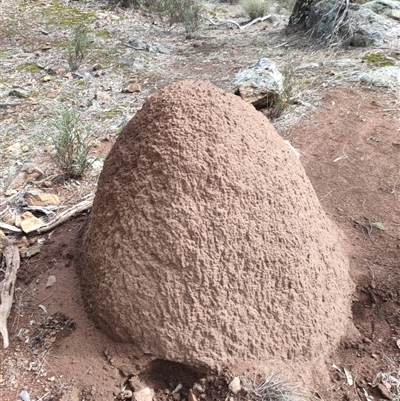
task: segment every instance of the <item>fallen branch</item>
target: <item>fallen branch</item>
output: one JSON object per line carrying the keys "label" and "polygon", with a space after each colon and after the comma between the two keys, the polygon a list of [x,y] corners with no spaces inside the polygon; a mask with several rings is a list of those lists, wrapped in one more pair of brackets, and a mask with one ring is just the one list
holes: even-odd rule
{"label": "fallen branch", "polygon": [[271,18],[271,14],[268,15],[263,17],[261,17],[257,18],[248,23],[244,25],[240,25],[238,22],[231,20],[227,20],[219,22],[214,22],[211,18],[204,16],[202,17],[205,19],[218,29],[220,29],[225,25],[232,25],[236,26],[239,30],[242,30],[247,28],[259,22],[263,22],[266,20]]}
{"label": "fallen branch", "polygon": [[5,278],[0,284],[0,332],[3,338],[3,347],[6,348],[9,346],[9,340],[7,326],[7,320],[10,313],[13,301],[14,291],[17,273],[20,263],[20,257],[18,247],[19,246],[11,244],[8,240],[3,240],[4,247],[3,249],[3,253],[6,265]]}
{"label": "fallen branch", "polygon": [[81,202],[69,209],[61,213],[45,225],[32,232],[39,234],[41,234],[52,230],[68,220],[73,216],[86,210],[91,208],[93,203],[94,195],[91,195],[89,198]]}

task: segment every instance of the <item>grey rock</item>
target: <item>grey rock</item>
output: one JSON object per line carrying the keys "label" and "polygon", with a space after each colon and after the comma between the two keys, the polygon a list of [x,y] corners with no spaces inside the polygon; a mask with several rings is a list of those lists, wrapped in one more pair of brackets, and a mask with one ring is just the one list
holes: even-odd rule
{"label": "grey rock", "polygon": [[375,46],[382,45],[384,41],[383,35],[379,31],[375,31],[372,29],[368,29],[360,28],[351,33],[352,34],[342,43],[346,46],[361,47]]}
{"label": "grey rock", "polygon": [[302,70],[315,69],[320,67],[321,65],[320,63],[312,62],[308,63],[306,63],[302,64],[295,68],[295,70]]}
{"label": "grey rock", "polygon": [[171,54],[172,50],[168,47],[157,43],[149,43],[137,38],[132,40],[128,43],[136,50],[140,50],[157,53],[166,54]]}
{"label": "grey rock", "polygon": [[9,92],[9,96],[12,96],[20,98],[25,98],[29,97],[29,92],[21,88],[17,87],[15,87]]}
{"label": "grey rock", "polygon": [[284,90],[283,77],[277,68],[275,62],[267,58],[260,58],[256,64],[244,69],[237,74],[234,81],[235,85],[234,93],[242,97],[242,99],[249,103],[253,104],[257,108],[269,107]]}
{"label": "grey rock", "polygon": [[355,66],[358,64],[360,64],[360,61],[355,59],[338,59],[336,60],[332,60],[325,62],[324,61],[324,65],[330,65],[340,67],[350,67]]}
{"label": "grey rock", "polygon": [[397,10],[391,10],[391,11],[388,15],[389,17],[398,21],[400,21],[400,10],[396,9]]}
{"label": "grey rock", "polygon": [[322,0],[312,4],[310,13],[306,20],[306,28],[314,33],[312,34],[320,41],[339,41],[345,46],[363,47],[370,46],[379,46],[386,42],[390,42],[397,41],[400,34],[400,28],[398,24],[390,18],[397,18],[396,12],[391,16],[393,11],[400,9],[400,3],[392,0],[375,0],[362,5],[356,4],[350,4],[345,22],[339,28],[335,27],[337,16],[340,11],[341,3],[334,0]]}
{"label": "grey rock", "polygon": [[395,66],[388,66],[384,67],[378,68],[377,69],[361,73],[358,77],[359,81],[366,83],[372,84],[373,86],[382,87],[387,87],[391,88],[393,87],[400,86],[400,68]]}
{"label": "grey rock", "polygon": [[385,13],[389,10],[399,9],[400,11],[400,4],[398,1],[388,0],[373,0],[375,1],[371,1],[364,4],[363,7],[366,8],[370,9],[376,13]]}

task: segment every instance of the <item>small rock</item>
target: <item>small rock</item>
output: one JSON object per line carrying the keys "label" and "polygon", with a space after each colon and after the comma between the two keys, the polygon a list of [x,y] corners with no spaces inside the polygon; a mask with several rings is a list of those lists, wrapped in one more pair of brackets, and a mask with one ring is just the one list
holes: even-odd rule
{"label": "small rock", "polygon": [[46,93],[46,98],[53,99],[57,97],[57,92],[51,92],[53,91]]}
{"label": "small rock", "polygon": [[19,398],[23,401],[31,401],[30,395],[29,394],[26,390],[22,390],[19,394]]}
{"label": "small rock", "polygon": [[239,377],[235,377],[231,382],[229,385],[229,388],[232,393],[235,394],[239,393],[241,390],[241,384],[240,379]]}
{"label": "small rock", "polygon": [[102,91],[97,91],[94,97],[94,98],[102,103],[109,102],[111,99],[111,97],[109,93]]}
{"label": "small rock", "polygon": [[20,257],[23,258],[29,258],[34,256],[40,253],[41,249],[41,245],[37,244],[38,245],[31,246],[25,249],[21,249],[20,252]]}
{"label": "small rock", "polygon": [[101,160],[96,160],[91,163],[91,166],[94,171],[95,170],[99,171],[100,170],[103,168],[104,162]]}
{"label": "small rock", "polygon": [[50,275],[47,280],[45,287],[46,288],[54,286],[54,285],[57,281],[56,280],[56,276],[52,275]]}
{"label": "small rock", "polygon": [[154,390],[149,388],[150,387],[147,387],[143,389],[135,392],[133,394],[133,400],[136,401],[152,401],[154,394]]}
{"label": "small rock", "polygon": [[21,88],[14,88],[9,92],[9,96],[12,96],[20,98],[25,98],[29,97],[29,92]]}
{"label": "small rock", "polygon": [[172,52],[172,51],[169,47],[156,43],[152,43],[154,44],[150,44],[149,49],[150,52],[154,52],[164,54],[171,54]]}
{"label": "small rock", "polygon": [[136,93],[141,92],[141,88],[139,84],[138,83],[134,83],[132,84],[131,84],[122,89],[122,93]]}
{"label": "small rock", "polygon": [[172,399],[175,401],[181,401],[181,395],[180,393],[176,393],[172,395]]}
{"label": "small rock", "polygon": [[385,399],[392,400],[392,396],[388,389],[382,384],[380,382],[377,386],[378,389],[381,394]]}
{"label": "small rock", "polygon": [[361,63],[359,62],[361,61],[354,59],[345,58],[343,59],[330,60],[324,63],[324,65],[330,65],[338,67],[353,67]]}
{"label": "small rock", "polygon": [[64,75],[64,77],[70,80],[74,79],[73,78],[73,77],[72,73],[68,72],[68,73]]}
{"label": "small rock", "polygon": [[398,21],[400,21],[400,10],[396,9],[393,10],[392,9],[389,15],[389,17]]}
{"label": "small rock", "polygon": [[318,68],[320,67],[320,63],[312,62],[308,63],[306,63],[302,64],[295,68],[296,72],[297,70],[312,69]]}
{"label": "small rock", "polygon": [[4,237],[5,237],[5,233],[0,229],[0,239]]}
{"label": "small rock", "polygon": [[188,396],[188,401],[198,401],[197,398],[193,392],[193,390],[191,389],[189,389]]}
{"label": "small rock", "polygon": [[19,242],[18,244],[18,248],[21,250],[25,249],[29,247],[29,243],[26,237],[24,235]]}
{"label": "small rock", "polygon": [[10,152],[14,152],[20,150],[22,148],[22,144],[20,143],[16,143],[12,145],[11,145],[6,148],[5,147],[5,151]]}
{"label": "small rock", "polygon": [[[19,218],[19,222],[18,223],[20,228],[26,233],[28,233],[34,231],[39,228],[45,225],[45,223],[40,219],[35,217],[32,213],[28,212],[26,212],[21,215],[16,217],[20,217]],[[18,228],[17,222],[17,218],[16,219],[16,224]]]}
{"label": "small rock", "polygon": [[43,176],[43,172],[38,168],[33,166],[27,166],[22,170],[29,176],[28,178],[32,180],[33,179],[39,179]]}
{"label": "small rock", "polygon": [[361,73],[358,78],[362,82],[371,84],[378,87],[393,87],[400,86],[400,68],[396,66],[386,66],[369,71]]}
{"label": "small rock", "polygon": [[42,77],[42,81],[44,82],[48,82],[52,80],[52,77],[50,75],[46,75]]}
{"label": "small rock", "polygon": [[275,63],[271,60],[267,58],[260,58],[256,64],[244,69],[237,74],[234,81],[235,85],[234,93],[239,96],[245,101],[252,104],[257,108],[267,107],[284,91],[283,77],[277,68]]}
{"label": "small rock", "polygon": [[50,188],[54,185],[53,184],[51,180],[47,180],[43,182],[42,183],[41,185],[46,188]]}
{"label": "small rock", "polygon": [[93,75],[95,76],[93,77],[97,77],[97,78],[102,76],[103,74],[104,76],[104,72],[102,71],[95,71]]}
{"label": "small rock", "polygon": [[95,71],[102,70],[103,68],[103,66],[99,63],[97,63],[92,66],[92,70]]}
{"label": "small rock", "polygon": [[204,386],[199,383],[195,383],[193,386],[193,390],[198,394],[205,393],[205,391],[206,391]]}
{"label": "small rock", "polygon": [[133,393],[131,392],[133,391],[127,390],[126,390],[122,392],[121,397],[123,399],[128,399],[132,398]]}
{"label": "small rock", "polygon": [[56,206],[60,204],[60,201],[57,195],[42,192],[34,191],[30,191],[25,194],[25,199],[29,207],[30,206]]}

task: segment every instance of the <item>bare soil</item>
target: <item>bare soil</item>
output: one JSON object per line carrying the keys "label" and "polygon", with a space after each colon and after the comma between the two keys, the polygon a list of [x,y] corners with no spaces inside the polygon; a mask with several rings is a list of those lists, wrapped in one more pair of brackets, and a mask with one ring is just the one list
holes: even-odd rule
{"label": "bare soil", "polygon": [[[353,301],[353,320],[360,333],[358,337],[346,339],[333,355],[325,355],[330,374],[330,385],[314,384],[314,395],[328,401],[344,400],[395,399],[399,385],[400,357],[397,342],[400,338],[399,291],[400,217],[400,165],[399,90],[364,87],[352,80],[356,73],[374,67],[362,61],[363,55],[372,51],[390,55],[397,55],[400,50],[390,46],[379,49],[347,49],[319,47],[299,32],[286,32],[287,12],[274,12],[272,21],[254,25],[247,30],[219,30],[206,24],[194,40],[185,40],[182,28],[178,26],[168,32],[156,21],[138,10],[110,9],[106,3],[75,2],[65,5],[46,0],[39,2],[1,1],[0,60],[0,103],[19,103],[0,108],[0,179],[4,192],[15,174],[26,165],[36,165],[53,184],[46,191],[59,194],[63,209],[77,203],[86,195],[94,192],[100,167],[89,170],[82,179],[66,181],[54,179],[60,172],[49,157],[49,144],[35,139],[38,132],[52,133],[58,110],[73,105],[78,107],[84,120],[89,123],[98,145],[94,152],[100,161],[105,157],[124,123],[139,109],[148,95],[169,83],[184,78],[196,78],[207,80],[228,91],[233,91],[233,76],[239,69],[266,55],[275,60],[279,68],[289,71],[295,101],[280,118],[273,122],[279,133],[301,152],[300,159],[325,210],[346,235],[351,275],[357,286]],[[9,319],[10,348],[0,351],[0,398],[5,401],[16,400],[22,389],[28,391],[32,400],[111,400],[120,397],[123,390],[137,387],[136,379],[157,389],[157,400],[186,399],[187,390],[196,382],[203,386],[202,399],[223,401],[230,395],[226,385],[232,378],[232,372],[223,372],[218,376],[205,372],[192,371],[186,367],[159,362],[148,366],[148,358],[132,346],[115,343],[96,329],[84,310],[74,264],[77,241],[88,217],[84,213],[52,232],[34,240],[44,241],[41,253],[23,262],[18,273],[16,300]],[[77,17],[91,27],[92,42],[91,51],[78,71],[81,77],[68,77],[65,46]],[[4,222],[19,213],[18,201],[27,187],[42,185],[37,183],[19,187],[13,195],[0,197],[0,216]],[[171,54],[136,51],[125,45],[134,37],[167,45],[173,50]],[[210,15],[242,21],[247,20],[238,5],[210,4],[206,6]],[[27,99],[8,95],[14,85],[29,91]],[[140,83],[141,92],[123,93],[122,88],[131,83]],[[319,67],[295,71],[288,68],[310,62],[319,63]],[[91,67],[96,63],[104,64],[98,77]],[[49,275],[56,276],[56,285],[46,288]],[[7,147],[18,142],[22,147],[19,151],[8,151]],[[184,384],[182,392],[171,395],[172,390],[180,383]],[[304,385],[301,372],[294,372],[299,385]],[[336,63],[344,59],[353,60],[350,64]],[[352,385],[343,368],[353,377]]]}

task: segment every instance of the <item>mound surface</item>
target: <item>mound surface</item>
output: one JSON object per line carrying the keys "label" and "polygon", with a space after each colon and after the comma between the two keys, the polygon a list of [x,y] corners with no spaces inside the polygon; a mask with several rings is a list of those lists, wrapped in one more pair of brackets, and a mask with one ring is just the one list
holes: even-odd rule
{"label": "mound surface", "polygon": [[342,250],[338,230],[323,211],[299,161],[263,115],[237,97],[202,81],[181,81],[161,90],[151,97],[124,129],[107,158],[100,179],[88,227],[84,235],[80,265],[86,303],[91,315],[103,330],[117,340],[135,343],[141,350],[158,358],[204,367],[220,367],[238,362],[274,359],[296,361],[310,361],[333,350],[350,325],[350,294],[353,288],[348,272],[348,262]]}

